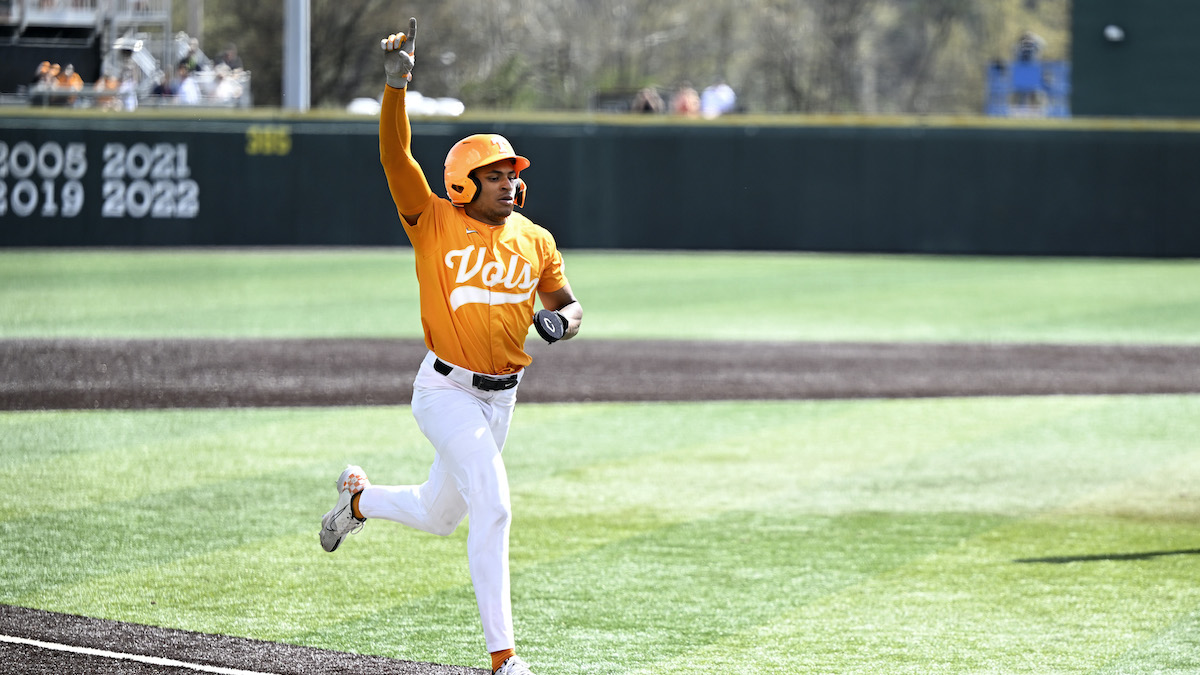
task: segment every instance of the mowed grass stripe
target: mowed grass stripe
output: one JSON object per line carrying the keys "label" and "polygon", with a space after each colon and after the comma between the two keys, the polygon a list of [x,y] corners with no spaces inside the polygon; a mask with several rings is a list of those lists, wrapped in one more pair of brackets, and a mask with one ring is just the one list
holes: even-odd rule
{"label": "mowed grass stripe", "polygon": [[[1191,438],[1200,437],[1200,396],[1116,396],[1062,398],[1006,398],[957,401],[953,403],[891,401],[881,405],[912,414],[913,431],[899,426],[878,428],[874,443],[884,446],[907,442],[921,443],[929,419],[940,416],[935,423],[954,428],[993,424],[993,433],[982,433],[945,446],[930,446],[928,451],[905,461],[858,471],[808,497],[808,508],[936,512],[959,511],[1028,514],[1080,503],[1083,495],[1092,495],[1107,508],[1132,508],[1144,495],[1127,500],[1120,490],[1129,489],[1131,479],[1160,480],[1160,490],[1197,497],[1196,491],[1183,488],[1183,478],[1197,472],[1185,469],[1200,460]],[[1171,512],[1164,508],[1150,507],[1153,517],[1167,517]],[[914,413],[927,407],[929,418]]]}
{"label": "mowed grass stripe", "polygon": [[[1146,455],[1137,461],[1108,464],[1110,475],[1099,481],[1094,471],[1074,493],[1077,499],[1025,519],[997,517],[944,550],[841,590],[745,633],[736,633],[665,663],[650,664],[629,673],[685,672],[690,668],[769,674],[796,669],[808,672],[1088,673],[1112,662],[1139,666],[1102,672],[1190,672],[1200,660],[1196,637],[1185,630],[1194,624],[1200,589],[1194,582],[1200,552],[1200,537],[1194,526],[1200,513],[1200,493],[1190,492],[1189,512],[1180,513],[1180,487],[1200,484],[1200,454]],[[1098,465],[1114,455],[1099,453]],[[898,518],[901,514],[878,514],[879,518]],[[1162,649],[1150,650],[1144,644],[1162,644]]]}
{"label": "mowed grass stripe", "polygon": [[[570,257],[572,285],[586,304],[589,336],[597,329],[606,334],[715,339],[903,340],[914,341],[1196,342],[1200,300],[1192,290],[1200,279],[1200,264],[1186,260],[1050,259],[764,253],[645,253],[575,254]],[[644,302],[644,288],[656,288],[656,302]]]}
{"label": "mowed grass stripe", "polygon": [[[0,493],[0,522],[49,511],[77,509],[264,474],[295,471],[322,478],[329,494],[344,457],[357,457],[364,461],[386,458],[388,463],[427,468],[426,442],[418,433],[406,408],[346,408],[125,411],[0,413],[0,425],[6,429],[0,463],[0,483],[11,487]],[[40,498],[48,484],[60,486],[59,496],[45,504]]]}
{"label": "mowed grass stripe", "polygon": [[373,533],[370,542],[356,547],[352,555],[340,550],[330,555],[320,549],[315,528],[310,526],[306,532],[253,540],[187,557],[93,577],[55,589],[52,604],[43,609],[108,617],[136,617],[135,622],[154,625],[185,626],[190,630],[281,641],[316,631],[376,607],[415,602],[446,591],[471,595],[462,541],[436,540],[410,546],[415,535],[395,529]]}
{"label": "mowed grass stripe", "polygon": [[348,251],[280,250],[209,251],[195,250],[30,251],[0,253],[0,305],[7,320],[0,327],[0,336],[57,337],[303,337],[421,335],[416,313],[417,289],[412,277],[412,255],[409,249]]}
{"label": "mowed grass stripe", "polygon": [[[580,449],[539,446],[541,424],[553,424],[552,409],[540,406],[530,410],[545,417],[530,421],[512,435],[515,449],[506,460],[512,475],[537,474],[562,463],[546,453],[587,457],[587,462],[534,481],[513,479],[512,492],[542,510],[566,515],[611,510],[650,513],[677,521],[733,510],[778,509],[823,513],[852,511],[1035,510],[1053,503],[1053,482],[1061,476],[1073,484],[1077,470],[1044,473],[1055,457],[1010,444],[1066,442],[1057,452],[1088,452],[1071,447],[1071,429],[1081,425],[1090,431],[1082,444],[1105,432],[1090,429],[1126,405],[1141,409],[1137,397],[1068,397],[1055,399],[1021,397],[1001,398],[686,404],[662,404],[631,406],[622,419],[643,419],[655,430],[653,438],[626,436],[622,428],[610,439],[597,438]],[[1197,406],[1184,396],[1162,401],[1161,405],[1178,404],[1166,416],[1183,415]],[[605,445],[640,448],[608,461]],[[677,432],[697,437],[687,443],[673,443]],[[1014,485],[1035,485],[1014,494]]]}
{"label": "mowed grass stripe", "polygon": [[[566,251],[571,283],[586,308],[584,337],[621,339],[1100,342],[1196,344],[1200,339],[1200,264],[1190,260],[995,258],[774,253]],[[0,337],[164,338],[421,337],[411,248],[313,251],[243,250],[0,251]],[[654,302],[646,302],[646,288],[655,288]]]}
{"label": "mowed grass stripe", "polygon": [[[75,510],[52,511],[0,523],[0,549],[4,556],[22,563],[0,567],[0,601],[50,609],[39,604],[59,597],[61,587],[89,583],[113,574],[140,573],[148,583],[158,567],[188,558],[271,539],[281,532],[297,531],[306,519],[296,505],[305,503],[312,486],[312,479],[286,473],[264,474],[143,496],[133,500],[105,503]],[[53,500],[53,489],[46,491],[39,499]],[[108,602],[101,592],[92,596],[96,602]],[[308,522],[315,539],[316,528]]]}
{"label": "mowed grass stripe", "polygon": [[[1177,633],[1180,620],[1188,621],[1200,601],[1200,590],[1194,582],[1196,560],[1178,556],[1156,562],[1107,560],[1060,564],[1018,563],[1019,557],[1063,551],[1064,537],[1087,552],[1118,542],[1140,551],[1195,541],[1195,533],[1176,523],[1155,526],[1110,519],[1048,521],[1037,518],[1009,522],[944,550],[823,597],[751,633],[733,636],[675,662],[633,671],[641,674],[683,672],[685,667],[767,674],[786,671],[856,673],[1093,673],[1123,659],[1124,652]],[[1152,672],[1191,672],[1169,670],[1170,657],[1143,652],[1137,661]],[[1174,655],[1176,661],[1196,660],[1195,651],[1188,656]]]}
{"label": "mowed grass stripe", "polygon": [[1161,631],[1149,640],[1143,641],[1104,668],[1097,671],[1097,675],[1149,675],[1157,673],[1191,673],[1200,672],[1200,606],[1195,611],[1181,618],[1165,630]]}
{"label": "mowed grass stripe", "polygon": [[[541,662],[560,668],[557,672],[696,672],[691,659],[716,645],[738,665],[735,672],[744,672],[762,661],[758,651],[773,652],[777,644],[748,642],[745,638],[814,602],[1006,521],[1002,516],[860,513],[826,515],[738,511],[685,523],[603,548],[573,561],[525,570],[513,580],[521,598],[533,611],[522,614],[526,647]],[[560,649],[559,639],[574,644],[577,657]]]}

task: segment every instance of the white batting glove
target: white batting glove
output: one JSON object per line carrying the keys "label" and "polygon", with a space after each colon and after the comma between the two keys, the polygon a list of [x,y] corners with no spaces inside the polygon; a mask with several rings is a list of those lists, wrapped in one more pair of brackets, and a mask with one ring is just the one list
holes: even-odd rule
{"label": "white batting glove", "polygon": [[381,40],[381,47],[384,52],[384,66],[387,84],[395,88],[405,88],[411,80],[411,72],[415,63],[414,57],[416,18],[410,18],[408,33],[395,33]]}

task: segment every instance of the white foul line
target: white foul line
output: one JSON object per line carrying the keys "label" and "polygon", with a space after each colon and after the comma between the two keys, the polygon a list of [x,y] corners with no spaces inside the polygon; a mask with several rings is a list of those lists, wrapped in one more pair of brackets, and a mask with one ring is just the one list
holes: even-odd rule
{"label": "white foul line", "polygon": [[158,657],[114,652],[96,649],[66,645],[4,635],[0,634],[0,642],[26,645],[39,648],[122,660],[128,660],[146,664],[189,669],[201,672],[223,675],[273,675],[268,673],[196,664]]}

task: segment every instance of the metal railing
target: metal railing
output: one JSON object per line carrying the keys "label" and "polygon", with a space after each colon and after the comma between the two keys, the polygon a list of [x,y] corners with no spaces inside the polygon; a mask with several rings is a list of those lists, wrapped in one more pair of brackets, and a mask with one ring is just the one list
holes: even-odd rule
{"label": "metal railing", "polygon": [[223,98],[214,93],[204,92],[195,103],[186,103],[176,95],[165,96],[128,91],[98,89],[92,84],[80,90],[35,87],[25,88],[13,94],[0,94],[0,106],[13,107],[19,106],[85,109],[94,108],[118,111],[129,111],[141,108],[244,108],[250,106],[249,76],[246,76],[240,97],[234,98]]}
{"label": "metal railing", "polygon": [[18,26],[18,33],[24,32],[30,25],[43,26],[59,26],[82,27],[98,25],[100,20],[97,4],[101,0],[13,0],[8,17],[0,12],[0,23]]}
{"label": "metal railing", "polygon": [[31,25],[44,26],[65,26],[80,27],[98,25],[106,19],[118,19],[124,21],[159,21],[170,18],[172,9],[171,0],[1,0],[0,5],[0,25],[18,26],[18,34]]}

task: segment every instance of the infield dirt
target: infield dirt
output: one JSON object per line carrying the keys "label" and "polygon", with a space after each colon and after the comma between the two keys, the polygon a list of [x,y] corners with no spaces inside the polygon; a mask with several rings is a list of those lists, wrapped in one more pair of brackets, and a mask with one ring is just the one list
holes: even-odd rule
{"label": "infield dirt", "polygon": [[[923,343],[713,342],[580,340],[550,346],[532,339],[526,344],[534,360],[519,391],[522,402],[652,401],[935,397],[944,396],[1200,393],[1200,346]],[[0,409],[157,408],[408,404],[412,379],[426,349],[419,340],[0,340]]]}

